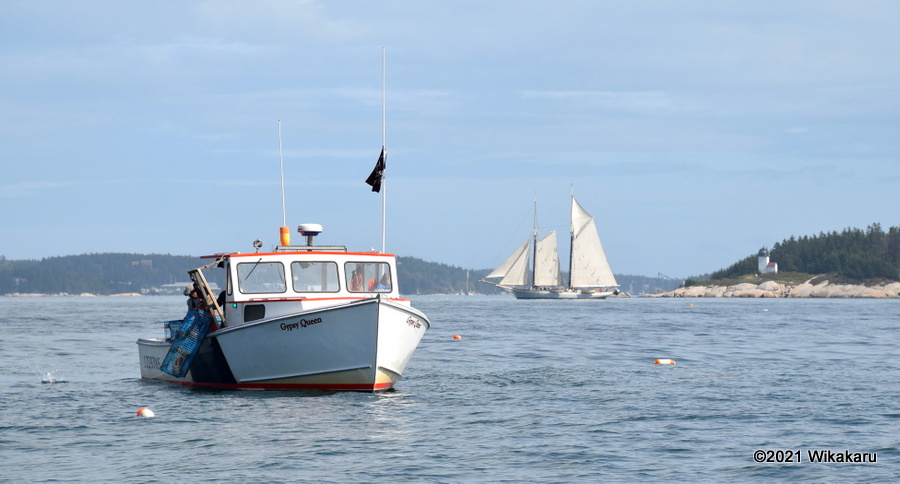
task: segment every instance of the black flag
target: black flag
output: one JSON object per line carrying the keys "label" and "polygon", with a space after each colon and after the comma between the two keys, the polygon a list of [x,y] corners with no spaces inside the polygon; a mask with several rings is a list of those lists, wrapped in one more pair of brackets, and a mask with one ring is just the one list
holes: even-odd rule
{"label": "black flag", "polygon": [[383,147],[379,158],[373,170],[366,180],[365,182],[372,187],[372,192],[380,192],[386,166],[386,152],[384,147]]}

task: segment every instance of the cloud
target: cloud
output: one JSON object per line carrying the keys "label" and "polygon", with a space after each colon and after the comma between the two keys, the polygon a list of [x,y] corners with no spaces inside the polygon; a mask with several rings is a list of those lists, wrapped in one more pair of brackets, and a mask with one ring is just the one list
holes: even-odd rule
{"label": "cloud", "polygon": [[675,100],[668,94],[662,91],[636,91],[632,92],[568,90],[547,90],[543,91],[529,90],[524,90],[519,92],[523,100],[545,100],[565,102],[600,109],[622,111],[637,113],[652,113],[657,115],[690,109],[687,104]]}
{"label": "cloud", "polygon": [[7,185],[0,185],[0,198],[26,198],[30,197],[43,196],[47,191],[70,186],[75,185],[75,183],[65,182],[21,182]]}
{"label": "cloud", "polygon": [[[387,102],[392,112],[416,112],[427,113],[432,116],[438,113],[446,113],[454,108],[459,100],[459,96],[454,90],[428,89],[392,89],[388,85]],[[381,108],[382,94],[380,87],[364,88],[343,87],[334,89],[334,93],[341,98],[352,100],[362,105]]]}

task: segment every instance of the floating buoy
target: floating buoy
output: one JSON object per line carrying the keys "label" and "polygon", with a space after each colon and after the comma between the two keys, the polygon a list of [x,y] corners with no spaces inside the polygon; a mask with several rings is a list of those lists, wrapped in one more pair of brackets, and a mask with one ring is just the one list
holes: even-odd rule
{"label": "floating buoy", "polygon": [[142,407],[137,411],[136,415],[139,417],[151,418],[155,416],[154,412],[148,408],[144,407]]}
{"label": "floating buoy", "polygon": [[453,338],[458,340],[461,339],[461,336],[457,334],[458,335],[454,335]]}
{"label": "floating buoy", "polygon": [[654,364],[670,365],[674,365],[675,361],[671,359],[658,359],[654,361]]}

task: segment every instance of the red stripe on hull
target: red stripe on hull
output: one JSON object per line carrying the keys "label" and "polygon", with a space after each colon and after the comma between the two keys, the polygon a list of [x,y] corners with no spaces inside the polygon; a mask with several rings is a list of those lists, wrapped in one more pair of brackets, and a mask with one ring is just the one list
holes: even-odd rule
{"label": "red stripe on hull", "polygon": [[270,383],[213,383],[193,382],[170,380],[160,380],[153,378],[142,378],[148,380],[152,380],[184,386],[233,390],[314,390],[337,391],[360,391],[373,392],[390,390],[394,384],[390,383],[360,384],[292,384]]}

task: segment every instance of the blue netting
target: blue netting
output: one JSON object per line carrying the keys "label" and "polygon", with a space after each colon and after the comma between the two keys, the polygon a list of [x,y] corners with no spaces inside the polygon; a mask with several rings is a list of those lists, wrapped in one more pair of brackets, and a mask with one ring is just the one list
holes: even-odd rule
{"label": "blue netting", "polygon": [[212,317],[208,313],[197,310],[189,310],[179,330],[173,336],[173,341],[160,369],[167,373],[180,378],[185,376],[194,357],[197,353],[212,321]]}
{"label": "blue netting", "polygon": [[183,324],[183,320],[172,320],[168,321],[162,321],[158,323],[164,325],[165,337],[166,340],[171,340],[177,335]]}

